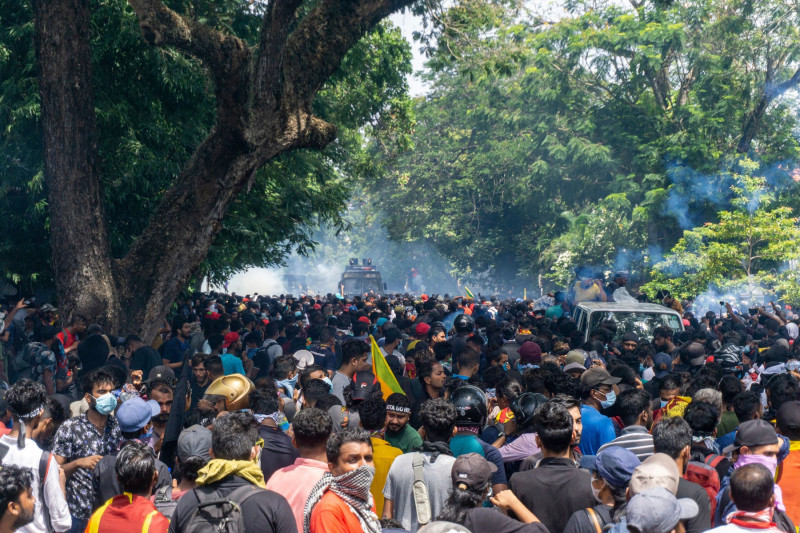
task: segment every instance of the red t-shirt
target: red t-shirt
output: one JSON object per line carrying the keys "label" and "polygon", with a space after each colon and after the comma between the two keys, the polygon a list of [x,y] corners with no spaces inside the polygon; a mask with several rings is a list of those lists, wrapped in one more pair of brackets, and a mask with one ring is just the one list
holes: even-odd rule
{"label": "red t-shirt", "polygon": [[[310,521],[310,529],[311,533],[348,533],[361,531],[362,529],[358,518],[351,508],[335,493],[328,491],[322,497],[318,503],[314,506]],[[373,505],[373,512],[376,510]]]}
{"label": "red t-shirt", "polygon": [[70,333],[68,329],[64,329],[56,335],[61,342],[65,349],[68,348],[74,344],[77,338],[75,334]]}
{"label": "red t-shirt", "polygon": [[85,533],[167,533],[169,526],[169,520],[156,509],[149,499],[129,493],[115,496],[94,512],[87,525]]}

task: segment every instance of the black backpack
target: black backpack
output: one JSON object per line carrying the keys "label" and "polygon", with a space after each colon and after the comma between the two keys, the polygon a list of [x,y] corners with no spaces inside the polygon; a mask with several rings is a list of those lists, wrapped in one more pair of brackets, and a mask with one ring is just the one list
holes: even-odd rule
{"label": "black backpack", "polygon": [[178,502],[172,498],[172,485],[165,485],[156,490],[154,498],[154,504],[157,510],[166,517],[171,520]]}
{"label": "black backpack", "polygon": [[196,489],[193,490],[198,501],[198,506],[182,530],[194,533],[243,533],[245,529],[241,505],[250,497],[265,490],[249,484],[242,487],[237,488],[226,497],[221,497],[218,491],[210,492],[200,492]]}

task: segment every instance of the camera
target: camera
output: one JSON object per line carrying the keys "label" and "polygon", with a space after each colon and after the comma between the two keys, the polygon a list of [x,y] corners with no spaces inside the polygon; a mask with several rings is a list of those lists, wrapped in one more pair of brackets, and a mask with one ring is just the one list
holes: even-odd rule
{"label": "camera", "polygon": [[753,316],[758,314],[758,309],[756,308],[749,308],[748,311],[750,315],[754,315]]}
{"label": "camera", "polygon": [[724,306],[727,304],[723,301],[718,302],[720,303],[720,306]]}

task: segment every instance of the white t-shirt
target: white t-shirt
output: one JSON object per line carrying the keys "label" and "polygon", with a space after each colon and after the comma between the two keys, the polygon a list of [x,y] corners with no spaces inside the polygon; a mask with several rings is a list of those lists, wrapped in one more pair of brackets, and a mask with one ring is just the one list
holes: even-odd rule
{"label": "white t-shirt", "polygon": [[[32,491],[35,498],[34,521],[16,531],[25,533],[48,533],[44,521],[45,519],[42,506],[39,475],[39,463],[43,452],[31,438],[26,438],[24,449],[19,449],[17,445],[17,438],[5,435],[0,438],[0,442],[8,447],[8,451],[3,460],[3,464],[7,464],[30,468],[33,473]],[[50,457],[50,462],[47,472],[43,494],[50,516],[50,524],[56,532],[65,532],[71,528],[71,518],[67,502],[59,481],[59,466],[54,457]]]}

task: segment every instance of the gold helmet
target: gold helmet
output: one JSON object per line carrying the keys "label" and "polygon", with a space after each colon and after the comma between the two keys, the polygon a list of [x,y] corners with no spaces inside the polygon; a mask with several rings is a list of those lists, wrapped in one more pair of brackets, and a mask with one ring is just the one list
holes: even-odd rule
{"label": "gold helmet", "polygon": [[217,395],[225,398],[227,411],[235,411],[249,407],[249,395],[254,390],[254,386],[251,381],[241,374],[232,374],[218,378],[211,383],[205,392],[205,395]]}

